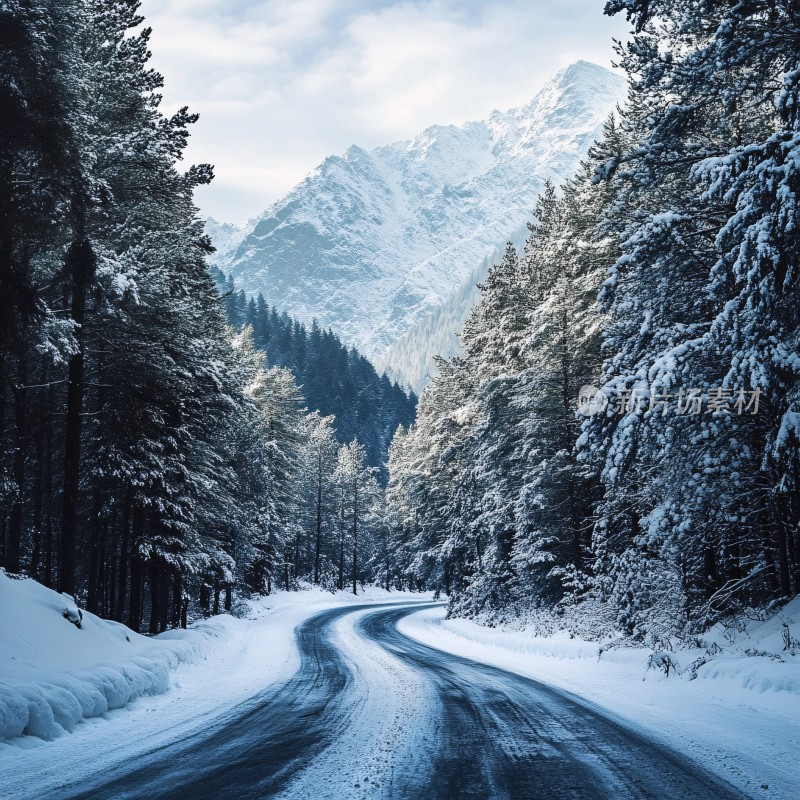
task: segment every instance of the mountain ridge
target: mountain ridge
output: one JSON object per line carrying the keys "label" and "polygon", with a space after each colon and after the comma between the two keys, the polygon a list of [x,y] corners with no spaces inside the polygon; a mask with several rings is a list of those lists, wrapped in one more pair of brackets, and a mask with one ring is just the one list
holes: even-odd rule
{"label": "mountain ridge", "polygon": [[564,181],[573,172],[610,113],[624,97],[625,79],[589,62],[576,62],[555,75],[528,103],[504,112],[493,110],[486,119],[457,125],[432,125],[413,138],[369,150],[353,145],[342,154],[329,156],[288,193],[248,224],[237,246],[228,226],[214,262],[248,292],[263,292],[268,301],[307,323],[315,318],[375,360],[444,305],[481,262],[528,219],[544,180]]}

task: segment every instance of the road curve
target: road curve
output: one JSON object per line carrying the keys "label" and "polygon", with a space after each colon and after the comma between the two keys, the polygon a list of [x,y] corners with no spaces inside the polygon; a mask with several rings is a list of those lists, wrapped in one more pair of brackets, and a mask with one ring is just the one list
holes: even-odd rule
{"label": "road curve", "polygon": [[[295,629],[302,665],[287,683],[264,690],[205,730],[179,742],[155,749],[124,769],[78,786],[66,786],[45,796],[50,800],[123,800],[127,798],[162,798],[166,800],[204,800],[208,798],[270,798],[282,795],[311,763],[347,732],[361,702],[359,680],[334,640],[333,628],[347,614],[372,610],[357,623],[357,631],[415,672],[433,699],[425,713],[434,716],[435,740],[416,749],[416,763],[397,773],[370,795],[398,800],[431,800],[465,798],[537,800],[622,800],[633,797],[654,800],[744,800],[745,795],[684,757],[610,719],[567,693],[509,672],[438,651],[401,634],[396,627],[397,620],[426,606],[369,604],[329,610],[313,616]],[[365,797],[363,788],[341,795],[342,800]],[[342,763],[341,768],[357,774],[360,765]],[[380,692],[393,692],[390,684],[377,687]]]}
{"label": "road curve", "polygon": [[410,787],[396,796],[444,800],[467,798],[526,800],[620,800],[644,798],[655,800],[743,800],[746,795],[688,759],[603,715],[600,711],[571,694],[514,673],[439,651],[412,639],[396,630],[397,621],[417,609],[386,610],[366,617],[358,625],[363,634],[420,671],[435,685],[439,700],[438,746],[426,786]]}
{"label": "road curve", "polygon": [[103,776],[76,786],[67,786],[46,795],[47,800],[120,800],[150,798],[169,800],[203,800],[207,798],[265,798],[273,796],[317,754],[331,744],[346,725],[350,713],[349,700],[354,692],[352,672],[331,640],[331,628],[341,617],[376,605],[350,605],[319,613],[299,625],[295,631],[301,662],[298,672],[284,684],[266,689],[230,712],[207,729],[181,741],[154,749],[111,777]]}

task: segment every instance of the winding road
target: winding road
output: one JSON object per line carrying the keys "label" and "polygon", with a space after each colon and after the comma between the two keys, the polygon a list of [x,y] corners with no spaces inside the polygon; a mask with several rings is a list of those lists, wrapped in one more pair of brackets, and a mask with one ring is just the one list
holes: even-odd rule
{"label": "winding road", "polygon": [[180,741],[153,750],[123,770],[47,795],[50,800],[149,798],[200,800],[207,798],[308,798],[428,800],[467,798],[539,800],[623,800],[630,797],[663,800],[743,800],[745,795],[684,757],[609,718],[572,695],[542,683],[428,647],[398,632],[397,620],[426,606],[396,604],[341,607],[314,615],[295,630],[302,666],[288,682],[268,688],[202,731]]}

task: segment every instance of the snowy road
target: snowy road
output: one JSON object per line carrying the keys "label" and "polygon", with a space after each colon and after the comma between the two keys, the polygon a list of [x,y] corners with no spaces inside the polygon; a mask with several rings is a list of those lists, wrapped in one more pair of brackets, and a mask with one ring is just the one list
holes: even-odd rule
{"label": "snowy road", "polygon": [[402,634],[396,628],[397,621],[421,606],[372,606],[335,608],[311,617],[297,628],[300,668],[285,684],[268,688],[200,732],[136,758],[136,763],[85,783],[48,794],[48,798],[268,798],[431,798],[522,798],[532,800],[645,798],[725,800],[746,796],[678,754],[613,721],[594,708],[557,689],[505,671],[433,649]]}

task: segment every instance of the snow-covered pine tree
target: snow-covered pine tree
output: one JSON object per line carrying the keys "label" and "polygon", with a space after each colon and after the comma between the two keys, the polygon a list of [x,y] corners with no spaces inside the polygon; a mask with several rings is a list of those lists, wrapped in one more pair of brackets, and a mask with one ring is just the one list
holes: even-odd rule
{"label": "snow-covered pine tree", "polygon": [[328,573],[332,560],[333,521],[335,516],[335,488],[333,477],[337,461],[338,447],[335,437],[332,417],[324,417],[317,412],[305,416],[301,422],[303,444],[299,468],[298,494],[307,536],[310,542],[310,556],[306,575],[317,584],[321,584],[323,572]]}
{"label": "snow-covered pine tree", "polygon": [[3,528],[12,532],[3,565],[24,569],[75,594],[92,609],[138,626],[149,609],[151,631],[186,620],[186,594],[202,580],[229,598],[249,520],[240,510],[252,506],[236,464],[246,432],[258,409],[244,388],[253,384],[256,367],[236,350],[204,258],[211,248],[192,202],[193,189],[212,178],[209,167],[177,169],[194,117],[184,109],[168,118],[159,112],[161,77],[148,67],[149,29],[142,29],[136,1],[54,3],[6,2],[0,11],[0,31],[4,44],[0,92],[19,112],[12,127],[0,122],[0,160],[10,179],[0,189],[3,208],[0,248],[3,267],[0,411],[3,443]]}
{"label": "snow-covered pine tree", "polygon": [[[784,202],[791,185],[793,53],[765,33],[794,25],[791,4],[777,2],[740,5],[618,2],[608,5],[608,11],[628,10],[639,33],[621,54],[632,79],[631,100],[624,122],[633,144],[623,156],[610,159],[603,173],[616,175],[622,185],[613,220],[623,231],[622,256],[613,267],[602,298],[612,320],[608,336],[604,391],[623,408],[588,423],[589,451],[602,457],[606,491],[596,543],[611,599],[621,607],[620,621],[632,632],[676,632],[683,622],[697,623],[731,607],[790,590],[798,515],[791,488],[796,477],[796,444],[791,423],[796,405],[796,297],[791,268],[793,201]],[[735,413],[736,402],[757,392],[762,405],[759,414]],[[698,396],[695,404],[685,401],[693,388]],[[670,592],[651,591],[669,584]]]}
{"label": "snow-covered pine tree", "polygon": [[258,554],[253,569],[253,588],[259,591],[270,591],[275,577],[282,577],[285,588],[290,588],[296,579],[293,566],[295,538],[301,534],[297,519],[298,498],[296,492],[297,455],[301,442],[302,397],[290,371],[275,367],[259,372],[251,389],[251,394],[258,410],[259,424],[255,438],[257,446],[261,452],[258,468],[263,470],[264,489],[259,510],[259,534],[254,544]]}
{"label": "snow-covered pine tree", "polygon": [[427,584],[458,592],[482,569],[482,541],[472,521],[479,497],[472,475],[470,451],[477,409],[474,399],[474,386],[464,360],[458,357],[450,360],[437,359],[438,373],[421,398],[417,421],[409,430],[407,440],[405,488],[413,514],[411,547],[415,555],[408,568],[414,586]]}
{"label": "snow-covered pine tree", "polygon": [[[560,199],[549,189],[539,199],[526,248],[526,338],[521,349],[523,362],[510,400],[519,412],[514,432],[521,465],[521,480],[516,502],[517,541],[512,558],[521,583],[517,594],[529,602],[551,604],[561,600],[567,588],[572,589],[592,567],[591,534],[599,491],[597,476],[579,454],[580,418],[575,409],[580,388],[597,382],[600,370],[599,340],[604,321],[596,306],[596,296],[607,262],[613,259],[614,241],[602,227],[610,197],[608,186],[597,186],[592,180],[594,165],[600,157],[600,148],[595,147],[575,178],[566,184]],[[606,124],[604,149],[612,148],[617,124],[612,119]]]}
{"label": "snow-covered pine tree", "polygon": [[[358,583],[363,580],[363,566],[368,560],[364,555],[369,551],[371,534],[370,525],[380,491],[377,480],[375,468],[368,466],[365,449],[357,440],[339,448],[334,478],[339,496],[339,589],[343,590],[349,579],[353,594],[358,594]],[[349,556],[349,577],[345,570],[345,560]]]}
{"label": "snow-covered pine tree", "polygon": [[412,539],[416,523],[416,514],[412,499],[415,477],[413,472],[414,440],[408,431],[400,425],[396,432],[389,449],[388,468],[389,477],[385,492],[386,503],[385,520],[387,541],[384,562],[380,568],[384,585],[388,588],[393,586],[398,589],[414,589],[414,579],[411,567],[415,555]]}
{"label": "snow-covered pine tree", "polygon": [[[0,449],[0,501],[8,505],[8,537],[0,548],[5,566],[14,573],[21,569],[24,544],[25,507],[30,483],[27,454],[34,435],[33,405],[41,405],[41,397],[27,388],[52,360],[62,362],[73,354],[75,345],[72,328],[57,316],[42,289],[52,283],[61,268],[61,250],[69,239],[70,227],[62,212],[72,196],[81,163],[68,116],[68,107],[75,99],[68,76],[78,63],[72,31],[83,27],[79,2],[42,2],[8,2],[0,10],[0,104],[3,109],[0,122]],[[40,542],[41,520],[37,518],[36,541]],[[35,477],[41,486],[41,473]]]}

